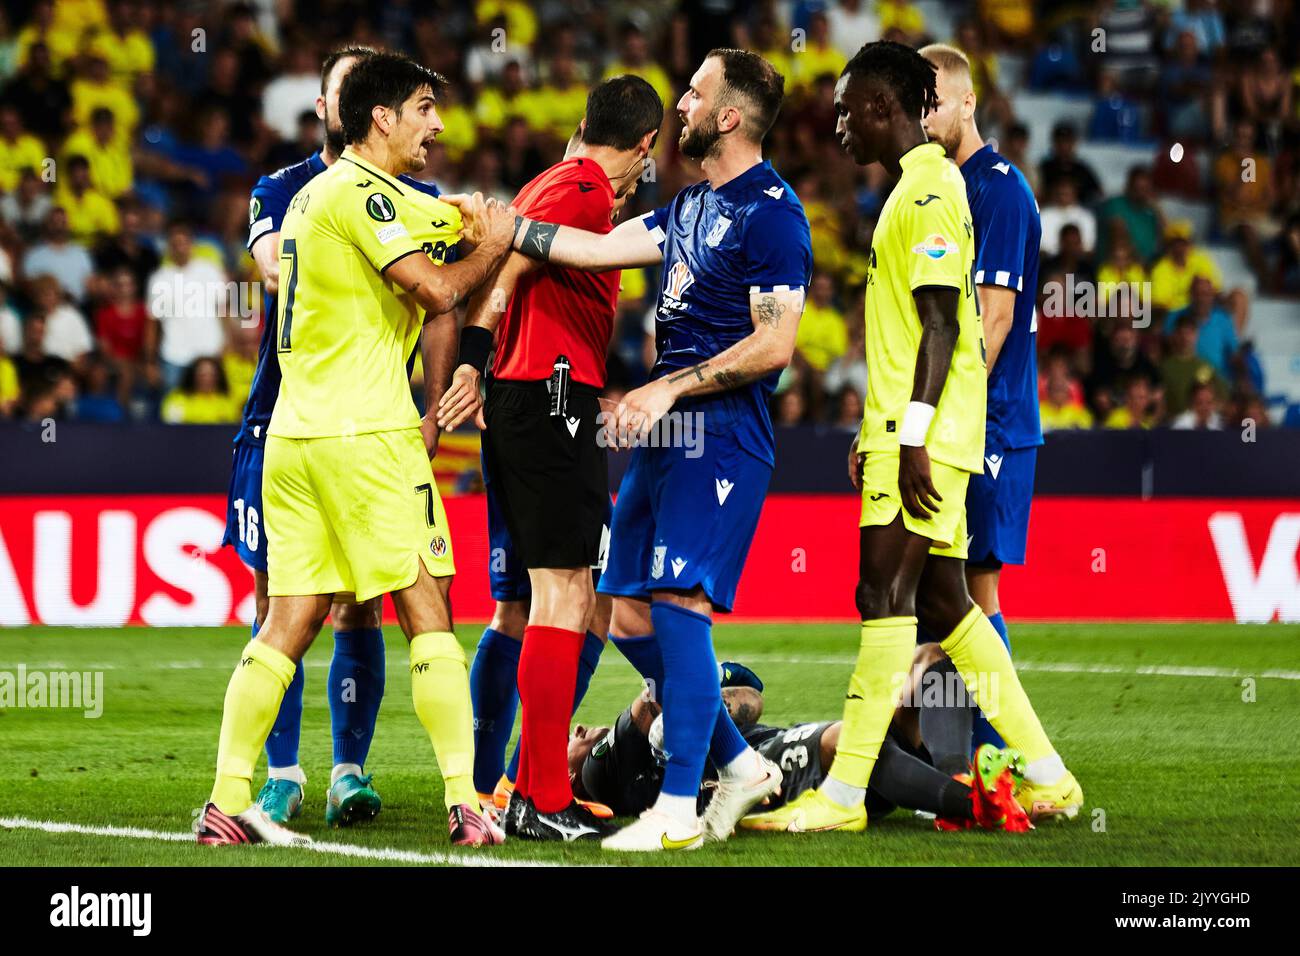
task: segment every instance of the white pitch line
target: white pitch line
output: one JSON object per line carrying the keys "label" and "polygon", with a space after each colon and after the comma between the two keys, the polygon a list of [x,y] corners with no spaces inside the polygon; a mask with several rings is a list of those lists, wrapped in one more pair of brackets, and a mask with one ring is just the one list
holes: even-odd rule
{"label": "white pitch line", "polygon": [[[1092,664],[1020,660],[1013,661],[1018,671],[1081,674],[1111,674],[1133,676],[1151,676],[1229,678],[1251,677],[1292,681],[1300,681],[1300,671],[1268,669],[1255,672],[1215,667],[1168,665],[1144,665],[1133,667],[1110,664]],[[745,655],[745,662],[846,666],[856,664],[856,658],[844,656],[810,657],[767,655]]]}
{"label": "white pitch line", "polygon": [[[497,859],[486,856],[467,856],[433,853],[426,853],[388,848],[376,848],[329,842],[313,842],[274,849],[302,850],[361,859],[420,864],[477,867],[550,867],[558,864],[539,861]],[[30,830],[54,834],[68,833],[83,835],[149,840],[177,843],[194,843],[193,832],[159,831],[131,827],[93,826],[53,821],[41,821],[18,817],[0,817],[0,828]]]}

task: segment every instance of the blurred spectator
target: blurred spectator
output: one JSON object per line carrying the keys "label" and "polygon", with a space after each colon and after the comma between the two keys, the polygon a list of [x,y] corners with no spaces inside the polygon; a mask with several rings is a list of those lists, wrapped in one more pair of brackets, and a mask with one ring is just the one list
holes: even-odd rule
{"label": "blurred spectator", "polygon": [[21,323],[18,313],[11,303],[10,294],[13,283],[12,263],[7,253],[0,249],[0,354],[16,353],[21,347],[22,334]]}
{"label": "blurred spectator", "polygon": [[1040,177],[1038,169],[1029,159],[1029,129],[1024,123],[1014,122],[1007,128],[1005,136],[999,143],[998,151],[1024,175],[1035,195],[1039,194]]}
{"label": "blurred spectator", "polygon": [[116,199],[133,187],[133,169],[128,139],[117,132],[114,114],[106,108],[100,107],[93,110],[89,127],[77,130],[65,141],[63,153],[65,165],[72,156],[84,156],[89,163],[90,181],[93,188],[109,199]]}
{"label": "blurred spectator", "polygon": [[[1148,276],[1147,271],[1134,255],[1134,248],[1126,232],[1121,231],[1118,239],[1112,243],[1110,255],[1101,265],[1097,274],[1099,302],[1114,303],[1122,296],[1128,296],[1131,303],[1137,295],[1143,295]],[[1109,314],[1118,314],[1112,307]]]}
{"label": "blurred spectator", "polygon": [[320,58],[314,46],[307,43],[298,43],[288,50],[284,71],[268,83],[262,97],[262,117],[267,126],[282,139],[292,140],[296,133],[299,116],[306,104],[313,103],[320,90]]}
{"label": "blurred spectator", "polygon": [[221,362],[231,398],[242,406],[247,399],[256,370],[262,329],[262,320],[255,322],[235,322],[231,331],[229,346],[222,355]]}
{"label": "blurred spectator", "polygon": [[1207,58],[1220,50],[1226,42],[1226,32],[1222,16],[1214,6],[1214,0],[1184,0],[1182,9],[1173,9],[1170,14],[1166,45],[1175,46],[1175,39],[1185,35],[1191,37],[1192,47],[1197,56]]}
{"label": "blurred spectator", "polygon": [[780,426],[791,426],[803,423],[807,410],[807,405],[804,393],[800,384],[796,383],[777,393],[775,397],[775,405],[774,424]]}
{"label": "blurred spectator", "polygon": [[1092,427],[1092,416],[1082,401],[1080,384],[1072,377],[1071,364],[1067,355],[1059,350],[1048,355],[1043,368],[1043,386],[1040,392],[1040,421],[1043,432],[1070,429],[1087,429]]}
{"label": "blurred spectator", "polygon": [[1138,374],[1128,377],[1123,384],[1123,404],[1113,409],[1105,418],[1102,427],[1109,429],[1149,429],[1155,426],[1157,419],[1153,409],[1155,398],[1150,382],[1145,375]]}
{"label": "blurred spectator", "polygon": [[1151,272],[1152,297],[1155,308],[1172,311],[1181,310],[1189,304],[1192,282],[1199,276],[1208,279],[1215,290],[1222,286],[1222,277],[1218,267],[1206,251],[1192,245],[1192,226],[1188,221],[1182,220],[1168,225],[1165,230],[1166,252],[1154,265]]}
{"label": "blurred spectator", "polygon": [[83,56],[84,66],[70,85],[73,124],[77,126],[87,126],[96,108],[107,108],[114,116],[116,127],[125,136],[132,137],[140,121],[140,111],[133,94],[113,81],[107,60],[103,56],[92,51]]}
{"label": "blurred spectator", "polygon": [[619,53],[606,67],[602,79],[623,74],[633,74],[646,80],[656,91],[663,102],[666,113],[672,109],[679,97],[666,71],[650,58],[648,40],[643,30],[633,22],[627,21],[620,30]]}
{"label": "blurred spectator", "polygon": [[1172,419],[1171,424],[1173,428],[1183,430],[1221,430],[1224,426],[1223,417],[1220,411],[1221,401],[1214,385],[1208,382],[1198,382],[1193,385],[1187,408]]}
{"label": "blurred spectator", "polygon": [[864,414],[864,403],[863,396],[854,387],[844,387],[834,394],[834,403],[835,415],[833,423],[836,427],[855,431],[861,428]]}
{"label": "blurred spectator", "polygon": [[81,421],[112,424],[125,421],[126,417],[123,405],[113,387],[111,366],[103,359],[95,358],[88,362],[83,377],[83,387],[72,406],[72,416]]}
{"label": "blurred spectator", "polygon": [[30,281],[30,294],[34,310],[28,321],[37,314],[44,319],[44,336],[42,342],[42,350],[45,354],[62,359],[75,366],[95,347],[88,326],[80,312],[64,300],[64,293],[54,276],[44,275]]}
{"label": "blurred spectator", "polygon": [[1128,383],[1135,379],[1144,379],[1148,386],[1147,398],[1150,398],[1150,386],[1159,380],[1158,369],[1141,350],[1139,335],[1129,322],[1120,321],[1115,324],[1108,337],[1098,334],[1094,355],[1092,372],[1087,381],[1087,397],[1098,418],[1109,424],[1108,415],[1120,404],[1128,401]]}
{"label": "blurred spectator", "polygon": [[155,60],[154,50],[149,38],[140,27],[141,5],[137,0],[115,0],[109,6],[109,24],[96,33],[90,44],[91,51],[105,59],[109,66],[109,72],[114,82],[125,89],[131,89],[139,76],[153,71]]}
{"label": "blurred spectator", "polygon": [[1274,137],[1284,118],[1293,118],[1292,93],[1292,80],[1283,69],[1276,49],[1268,47],[1246,67],[1242,76],[1240,99],[1240,120],[1260,125]]}
{"label": "blurred spectator", "polygon": [[42,42],[34,42],[27,50],[26,61],[17,74],[5,87],[3,93],[4,101],[16,107],[20,113],[24,128],[47,142],[55,142],[62,138],[65,128],[65,119],[73,105],[68,86],[62,79],[57,78],[52,69],[49,46]]}
{"label": "blurred spectator", "polygon": [[1191,282],[1190,303],[1185,309],[1170,312],[1165,319],[1164,329],[1165,335],[1175,335],[1180,322],[1188,318],[1196,331],[1195,344],[1196,354],[1211,365],[1216,373],[1225,381],[1232,381],[1232,363],[1240,348],[1235,324],[1227,311],[1217,304],[1214,286],[1208,278],[1196,277]]}
{"label": "blurred spectator", "polygon": [[54,201],[66,211],[71,236],[80,242],[87,242],[101,235],[110,235],[116,232],[119,226],[119,218],[116,208],[110,199],[95,189],[92,183],[89,160],[83,155],[72,155],[64,163],[65,171],[56,189]]}
{"label": "blurred spectator", "polygon": [[1033,37],[1035,22],[1033,5],[1022,0],[979,0],[977,8],[980,18],[996,43],[1017,48],[1023,46]]}
{"label": "blurred spectator", "polygon": [[1085,248],[1084,241],[1079,225],[1074,222],[1067,222],[1058,229],[1059,237],[1056,254],[1044,256],[1043,267],[1045,271],[1062,274],[1072,279],[1075,289],[1081,289],[1086,284],[1095,282],[1096,274],[1092,261]]}
{"label": "blurred spectator", "polygon": [[1012,107],[999,86],[999,67],[996,52],[985,43],[984,33],[979,20],[967,19],[959,25],[957,33],[957,45],[966,55],[970,64],[972,86],[977,98],[978,121],[982,126],[1000,128],[1008,126],[1012,116]]}
{"label": "blurred spectator", "polygon": [[1294,213],[1288,220],[1278,243],[1278,263],[1274,287],[1279,293],[1294,296],[1300,295],[1300,213]]}
{"label": "blurred spectator", "polygon": [[1106,142],[1137,143],[1142,137],[1140,105],[1125,95],[1120,88],[1116,73],[1110,70],[1102,70],[1099,76],[1097,95],[1093,103],[1093,109],[1088,128],[1089,139]]}
{"label": "blurred spectator", "polygon": [[1078,133],[1074,126],[1068,123],[1058,123],[1052,130],[1052,150],[1040,165],[1040,184],[1048,196],[1058,195],[1055,189],[1058,182],[1068,181],[1073,183],[1075,201],[1086,206],[1092,206],[1099,197],[1101,190],[1100,182],[1089,164],[1077,157]]}
{"label": "blurred spectator", "polygon": [[846,59],[851,58],[866,43],[879,39],[882,31],[880,19],[872,9],[873,4],[860,0],[838,0],[827,7],[826,14],[830,35],[835,46]]}
{"label": "blurred spectator", "polygon": [[[240,58],[232,48],[215,50],[211,57],[210,71],[205,90],[193,102],[196,115],[217,111],[225,113],[230,125],[230,139],[233,144],[245,148],[252,146],[266,128],[262,118],[262,98],[242,80]],[[293,129],[297,131],[300,127],[297,117],[310,106],[314,116],[314,91],[319,90],[319,64],[314,72],[311,98],[272,104],[276,110],[298,107]],[[305,86],[294,86],[295,92],[305,92]],[[293,162],[301,160],[304,154],[300,152],[294,157]],[[270,130],[272,136],[278,131]],[[291,140],[293,135],[283,138]]]}
{"label": "blurred spectator", "polygon": [[[849,59],[831,42],[829,22],[825,13],[816,10],[809,18],[807,35],[804,48],[795,50],[791,62],[791,74],[786,80],[786,90],[810,88],[817,78],[828,73],[838,77]],[[666,99],[666,103],[675,101]]]}
{"label": "blurred spectator", "polygon": [[72,301],[81,302],[85,297],[87,282],[95,269],[90,255],[83,246],[71,241],[67,211],[60,206],[53,206],[45,218],[43,241],[31,247],[24,256],[22,272],[29,281],[43,275],[54,276]]}
{"label": "blurred spectator", "polygon": [[39,174],[45,169],[45,162],[48,152],[42,140],[25,129],[19,110],[14,103],[0,103],[0,190],[7,192],[15,189],[24,170],[32,170]]}
{"label": "blurred spectator", "polygon": [[1036,344],[1040,354],[1059,349],[1070,355],[1070,362],[1081,373],[1092,368],[1091,352],[1093,341],[1093,329],[1089,318],[1077,314],[1074,280],[1064,273],[1044,269],[1042,290],[1037,308],[1038,322]]}
{"label": "blurred spectator", "polygon": [[175,222],[168,229],[167,259],[150,279],[147,294],[147,307],[153,321],[148,328],[147,337],[149,355],[160,360],[163,386],[167,391],[176,388],[185,372],[198,358],[219,356],[224,349],[225,333],[221,312],[227,291],[225,273],[211,261],[194,255],[194,239],[191,227],[184,222]]}
{"label": "blurred spectator", "polygon": [[1255,126],[1247,120],[1239,120],[1233,127],[1232,145],[1221,153],[1214,165],[1213,176],[1217,196],[1219,224],[1221,230],[1239,240],[1255,274],[1263,280],[1266,275],[1263,249],[1264,243],[1270,242],[1281,232],[1281,223],[1273,213],[1277,193],[1273,163],[1268,156],[1255,149]]}
{"label": "blurred spectator", "polygon": [[196,209],[203,209],[214,200],[217,194],[230,180],[245,176],[248,171],[246,160],[230,143],[230,122],[226,112],[214,108],[202,115],[198,123],[198,137],[194,143],[180,146],[173,152],[176,162],[200,172],[205,185],[196,188],[193,200]]}
{"label": "blurred spectator", "polygon": [[1209,385],[1218,393],[1220,398],[1226,397],[1226,389],[1214,366],[1197,353],[1198,327],[1196,317],[1185,312],[1180,314],[1175,324],[1169,351],[1160,364],[1160,373],[1164,388],[1166,414],[1171,417],[1179,416],[1190,404],[1194,387],[1203,384]]}
{"label": "blurred spectator", "polygon": [[13,414],[20,395],[17,372],[13,362],[6,354],[0,353],[0,418],[8,418]]}
{"label": "blurred spectator", "polygon": [[1041,207],[1041,225],[1042,229],[1041,248],[1043,255],[1054,256],[1060,251],[1062,229],[1069,224],[1077,227],[1084,252],[1089,253],[1096,247],[1096,218],[1091,210],[1080,204],[1076,186],[1070,178],[1058,178],[1050,189],[1048,202]]}
{"label": "blurred spectator", "polygon": [[46,322],[43,314],[34,310],[23,322],[21,349],[12,356],[21,392],[25,396],[39,392],[56,385],[61,378],[70,372],[70,365],[66,360],[46,353],[43,346],[46,335]]}
{"label": "blurred spectator", "polygon": [[834,283],[831,277],[824,273],[818,273],[812,278],[808,298],[798,328],[796,340],[796,349],[810,367],[820,373],[825,371],[833,361],[843,354],[847,346],[847,333],[844,316],[833,304]]}
{"label": "blurred spectator", "polygon": [[853,299],[853,307],[847,318],[846,327],[846,345],[843,351],[826,369],[823,376],[823,386],[828,393],[836,394],[847,388],[851,388],[864,398],[867,390],[867,370],[865,356],[865,327],[863,319],[863,294],[860,290]]}
{"label": "blurred spectator", "polygon": [[1210,96],[1213,80],[1212,71],[1199,50],[1195,32],[1189,28],[1178,33],[1173,45],[1173,59],[1165,65],[1161,75],[1159,108],[1165,112],[1165,130],[1169,136],[1179,140],[1203,140],[1210,134]]}
{"label": "blurred spectator", "polygon": [[104,237],[94,249],[94,264],[101,275],[108,275],[120,268],[128,268],[134,276],[136,289],[141,290],[146,287],[149,279],[160,264],[160,257],[151,240],[143,234],[145,211],[140,202],[128,196],[120,204],[120,230],[113,235]]}
{"label": "blurred spectator", "polygon": [[1097,218],[1100,231],[1098,253],[1103,260],[1109,256],[1112,237],[1121,229],[1126,233],[1140,262],[1147,263],[1153,261],[1158,251],[1163,227],[1163,215],[1156,203],[1150,168],[1136,166],[1129,170],[1124,194],[1107,199],[1098,207]]}
{"label": "blurred spectator", "polygon": [[221,365],[214,357],[198,358],[185,369],[178,387],[167,394],[162,404],[161,415],[163,421],[172,424],[221,424],[239,422],[243,403],[232,399]]}
{"label": "blurred spectator", "polygon": [[45,220],[53,206],[53,201],[46,185],[33,169],[22,170],[16,189],[0,196],[0,213],[5,225],[13,230],[22,242],[29,243],[37,240],[44,226]]}
{"label": "blurred spectator", "polygon": [[139,291],[140,287],[133,272],[125,266],[120,266],[111,273],[108,284],[108,297],[94,313],[94,322],[99,351],[111,368],[119,384],[118,399],[124,406],[128,403],[135,383],[143,372],[149,318]]}

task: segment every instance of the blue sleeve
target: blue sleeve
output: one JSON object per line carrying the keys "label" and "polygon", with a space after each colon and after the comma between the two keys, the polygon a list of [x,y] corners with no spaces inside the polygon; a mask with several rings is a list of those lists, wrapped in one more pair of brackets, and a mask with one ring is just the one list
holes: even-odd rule
{"label": "blue sleeve", "polygon": [[403,183],[409,185],[415,189],[434,198],[440,197],[441,191],[437,184],[431,181],[422,181],[406,175],[403,175],[398,178]]}
{"label": "blue sleeve", "polygon": [[261,176],[254,188],[250,197],[249,216],[249,235],[246,245],[249,250],[262,235],[280,230],[282,221],[294,194],[282,179],[272,176]]}
{"label": "blue sleeve", "polygon": [[1027,238],[1032,212],[1030,201],[1017,181],[1009,177],[1003,177],[999,189],[989,191],[984,198],[984,214],[976,219],[975,284],[980,285],[996,285],[1023,292]]}
{"label": "blue sleeve", "polygon": [[772,291],[779,286],[792,290],[806,288],[811,279],[812,259],[809,224],[801,208],[791,204],[765,203],[753,210],[745,219],[744,249],[746,262],[744,280],[751,293]]}
{"label": "blue sleeve", "polygon": [[671,201],[670,204],[644,214],[639,218],[647,230],[654,234],[659,250],[663,252],[666,239],[666,232],[671,212]]}

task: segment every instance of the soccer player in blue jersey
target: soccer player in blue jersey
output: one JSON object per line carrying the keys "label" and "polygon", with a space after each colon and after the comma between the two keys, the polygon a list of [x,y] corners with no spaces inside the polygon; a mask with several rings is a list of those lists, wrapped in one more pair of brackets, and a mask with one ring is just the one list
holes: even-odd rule
{"label": "soccer player in blue jersey", "polygon": [[[603,841],[606,849],[626,851],[681,850],[729,837],[740,817],[780,787],[781,770],[748,746],[722,705],[711,635],[712,614],[730,610],[774,465],[774,442],[767,404],[780,371],[790,362],[812,261],[808,220],[791,187],[762,159],[761,144],[780,110],[785,80],[766,60],[752,52],[716,48],[706,57],[676,107],[684,125],[679,145],[685,156],[700,161],[705,180],[683,190],[666,206],[601,234],[521,218],[514,247],[534,258],[593,271],[663,264],[656,320],[657,360],[649,383],[626,394],[607,429],[617,443],[635,447],[615,505],[607,567],[598,590],[614,596],[612,639],[658,692],[664,709],[665,749],[670,756],[659,798],[639,820]],[[719,787],[703,818],[697,817],[696,800],[706,756],[719,768]],[[681,436],[687,415],[704,436],[700,447],[672,447]]]}
{"label": "soccer player in blue jersey", "polygon": [[[266,530],[262,524],[262,475],[265,437],[279,391],[281,375],[276,347],[276,295],[280,263],[279,226],[295,193],[339,158],[345,145],[338,111],[339,93],[344,77],[359,60],[375,52],[368,47],[347,47],[330,54],[322,64],[321,92],[314,107],[326,130],[322,151],[258,180],[251,195],[248,247],[262,274],[265,288],[264,321],[256,370],[235,441],[225,540],[254,572],[256,611],[252,632],[256,635],[268,612]],[[378,814],[382,803],[363,768],[373,736],[385,682],[385,651],[381,627],[382,596],[359,605],[336,599],[330,610],[335,642],[327,683],[332,728],[334,765],[326,806],[326,822],[336,826],[367,820]],[[268,779],[258,795],[258,802],[274,822],[284,823],[300,813],[305,779],[298,757],[305,670],[300,662],[267,741]],[[437,378],[427,360],[432,350],[454,355],[455,323],[430,322],[423,331],[427,393]],[[410,186],[438,196],[437,186],[401,176]],[[436,447],[438,431],[431,418],[425,430],[426,443]],[[441,335],[444,340],[434,349],[434,339]]]}
{"label": "soccer player in blue jersey", "polygon": [[[997,595],[1001,566],[1024,564],[1037,448],[1043,443],[1039,419],[1035,304],[1037,292],[1041,225],[1038,205],[1024,175],[981,138],[974,117],[977,104],[967,56],[950,46],[935,43],[919,52],[937,67],[937,107],[926,116],[925,129],[931,141],[939,143],[958,166],[965,183],[976,233],[975,280],[987,351],[988,386],[984,471],[971,477],[966,502],[969,541],[966,574],[969,590],[1010,651],[1010,640]],[[981,713],[975,719],[974,746],[990,741],[1001,747],[1002,741]]]}

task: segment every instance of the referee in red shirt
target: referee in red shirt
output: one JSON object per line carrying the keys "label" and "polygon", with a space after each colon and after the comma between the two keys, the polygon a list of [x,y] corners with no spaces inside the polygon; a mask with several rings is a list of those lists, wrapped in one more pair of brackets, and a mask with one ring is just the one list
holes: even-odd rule
{"label": "referee in red shirt", "polygon": [[[615,830],[573,799],[567,757],[568,732],[587,620],[596,601],[590,568],[596,563],[609,500],[606,452],[600,440],[598,396],[605,383],[605,364],[619,289],[620,272],[591,273],[554,266],[513,252],[469,302],[458,367],[440,406],[439,425],[450,430],[478,411],[479,388],[498,325],[491,385],[483,417],[485,465],[492,473],[513,545],[529,574],[532,598],[517,670],[522,716],[521,756],[516,786],[504,818],[507,832],[524,839],[551,840],[601,839]],[[647,81],[626,74],[605,81],[591,91],[576,143],[567,157],[525,185],[512,204],[529,219],[609,233],[617,210],[635,191],[663,118],[663,104]]]}

